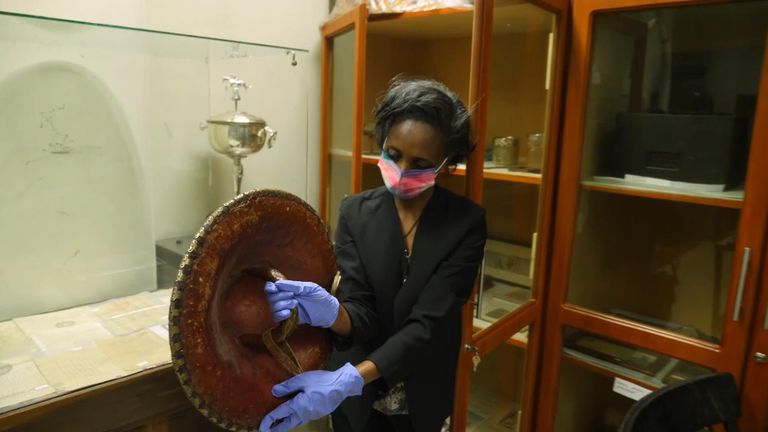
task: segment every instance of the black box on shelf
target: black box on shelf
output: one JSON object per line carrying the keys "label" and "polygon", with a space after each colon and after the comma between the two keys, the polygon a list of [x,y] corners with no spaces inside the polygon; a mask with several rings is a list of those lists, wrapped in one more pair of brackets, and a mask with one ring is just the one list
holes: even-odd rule
{"label": "black box on shelf", "polygon": [[672,114],[650,113],[619,113],[617,121],[617,132],[618,144],[615,161],[616,171],[622,173],[689,183],[713,185],[737,186],[744,180],[746,153],[746,121],[733,115],[721,114]]}
{"label": "black box on shelf", "polygon": [[174,284],[180,264],[191,243],[194,236],[190,235],[159,240],[155,244],[157,271],[157,286],[159,289],[172,287]]}

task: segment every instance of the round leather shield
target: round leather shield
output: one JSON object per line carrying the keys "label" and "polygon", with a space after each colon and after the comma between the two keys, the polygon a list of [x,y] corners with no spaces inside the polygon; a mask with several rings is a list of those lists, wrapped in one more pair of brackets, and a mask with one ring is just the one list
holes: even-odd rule
{"label": "round leather shield", "polygon": [[265,281],[281,278],[315,282],[327,289],[331,287],[335,273],[335,259],[324,223],[309,205],[297,197],[285,192],[270,190],[257,190],[240,195],[220,208],[209,217],[193,241],[181,265],[171,299],[169,329],[173,366],[188,398],[201,413],[221,427],[235,431],[257,430],[263,417],[285,400],[272,397],[272,386],[302,371],[322,368],[330,351],[330,336],[327,330],[296,324],[296,315],[279,325],[273,322],[264,291]]}

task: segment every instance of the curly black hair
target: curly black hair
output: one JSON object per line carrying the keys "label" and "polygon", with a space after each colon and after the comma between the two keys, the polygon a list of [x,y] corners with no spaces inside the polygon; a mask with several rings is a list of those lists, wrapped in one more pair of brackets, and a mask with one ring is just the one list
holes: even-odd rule
{"label": "curly black hair", "polygon": [[396,77],[391,83],[389,88],[378,101],[374,111],[376,120],[374,133],[377,143],[382,146],[392,127],[406,120],[413,120],[422,121],[433,127],[442,135],[445,145],[445,151],[450,166],[463,162],[475,147],[471,138],[470,114],[457,95],[441,83],[434,80]]}

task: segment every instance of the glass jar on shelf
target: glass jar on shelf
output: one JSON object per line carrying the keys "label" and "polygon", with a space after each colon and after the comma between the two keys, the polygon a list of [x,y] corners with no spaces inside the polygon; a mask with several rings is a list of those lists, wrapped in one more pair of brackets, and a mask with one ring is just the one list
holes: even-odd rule
{"label": "glass jar on shelf", "polygon": [[533,133],[528,135],[527,140],[527,150],[528,152],[526,164],[526,169],[533,172],[541,172],[542,168],[544,151],[544,138],[543,133]]}
{"label": "glass jar on shelf", "polygon": [[496,137],[493,141],[493,160],[494,166],[498,168],[502,167],[506,168],[510,168],[514,166],[518,158],[519,151],[519,147],[517,138],[513,136],[506,136],[504,137]]}

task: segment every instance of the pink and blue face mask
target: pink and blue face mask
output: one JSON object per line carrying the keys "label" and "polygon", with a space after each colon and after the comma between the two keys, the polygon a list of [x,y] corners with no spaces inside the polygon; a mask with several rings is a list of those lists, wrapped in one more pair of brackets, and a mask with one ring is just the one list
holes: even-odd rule
{"label": "pink and blue face mask", "polygon": [[436,177],[439,172],[447,162],[447,157],[437,168],[413,169],[401,171],[397,163],[392,160],[385,150],[382,153],[378,163],[386,188],[395,196],[404,199],[411,199],[416,197],[426,190],[434,186]]}

